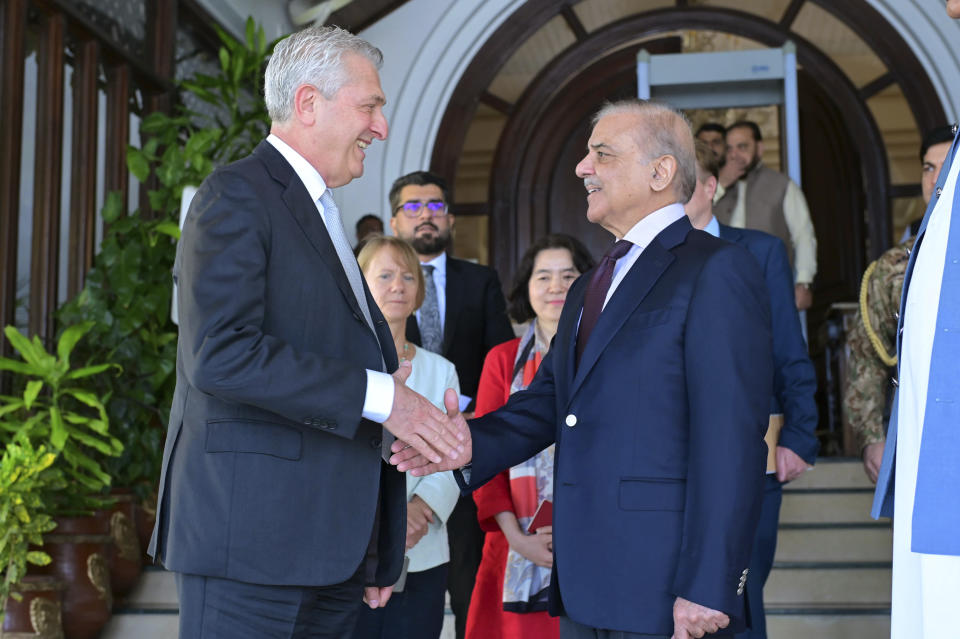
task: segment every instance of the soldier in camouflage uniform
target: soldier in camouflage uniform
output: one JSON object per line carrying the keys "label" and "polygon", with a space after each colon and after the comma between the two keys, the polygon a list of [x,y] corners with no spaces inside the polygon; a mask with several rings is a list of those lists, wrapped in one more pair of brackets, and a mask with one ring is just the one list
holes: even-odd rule
{"label": "soldier in camouflage uniform", "polygon": [[[861,288],[860,307],[854,316],[853,325],[847,334],[849,354],[846,384],[844,391],[844,408],[851,427],[858,437],[865,470],[875,484],[882,459],[897,353],[896,333],[901,294],[906,269],[915,238],[911,237],[904,242],[886,251],[865,272]],[[938,176],[953,138],[951,126],[935,128],[924,137],[920,155],[922,167],[921,186],[925,204],[929,203]]]}

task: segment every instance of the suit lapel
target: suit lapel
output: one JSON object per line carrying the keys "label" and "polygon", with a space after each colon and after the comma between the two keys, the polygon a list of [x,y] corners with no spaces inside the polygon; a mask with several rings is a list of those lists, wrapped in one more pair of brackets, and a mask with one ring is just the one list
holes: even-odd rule
{"label": "suit lapel", "polygon": [[350,285],[342,264],[315,203],[311,200],[306,188],[291,166],[269,142],[264,141],[259,144],[254,153],[265,165],[271,176],[285,187],[282,197],[284,204],[313,247],[320,255],[349,306],[359,317],[363,316],[362,312]]}
{"label": "suit lapel", "polygon": [[738,229],[723,224],[719,224],[719,238],[732,243],[743,244],[743,233]]}
{"label": "suit lapel", "polygon": [[571,390],[571,396],[576,392],[611,340],[622,327],[636,307],[640,304],[670,264],[676,258],[655,239],[642,252],[612,295],[592,332],[575,375]]}
{"label": "suit lapel", "polygon": [[445,313],[443,331],[442,350],[441,354],[448,353],[455,332],[454,328],[458,319],[460,310],[463,306],[462,302],[463,288],[462,273],[458,261],[448,256],[446,270],[445,299]]}

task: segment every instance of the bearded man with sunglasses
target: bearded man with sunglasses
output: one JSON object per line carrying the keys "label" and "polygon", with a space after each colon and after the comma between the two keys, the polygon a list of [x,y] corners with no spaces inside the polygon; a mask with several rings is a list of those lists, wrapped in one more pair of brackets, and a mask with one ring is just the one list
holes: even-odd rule
{"label": "bearded man with sunglasses", "polygon": [[[447,256],[454,222],[448,186],[441,176],[426,171],[417,171],[398,178],[392,186],[389,195],[392,217],[390,224],[393,233],[410,243],[418,254],[425,277],[425,301],[414,317],[409,318],[406,333],[407,339],[452,361],[456,367],[463,395],[471,399],[464,409],[471,412],[484,359],[490,348],[515,337],[506,313],[505,300],[497,273],[492,268]],[[463,637],[469,603],[482,549],[483,534],[478,524],[476,507],[471,497],[461,497],[447,523],[451,554],[448,584],[458,639]]]}

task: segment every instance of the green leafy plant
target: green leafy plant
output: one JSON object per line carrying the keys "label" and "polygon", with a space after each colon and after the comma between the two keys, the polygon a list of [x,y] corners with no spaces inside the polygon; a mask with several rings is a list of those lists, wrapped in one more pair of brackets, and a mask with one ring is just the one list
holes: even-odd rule
{"label": "green leafy plant", "polygon": [[0,584],[0,624],[2,624],[7,599],[11,596],[19,601],[22,597],[15,589],[25,575],[29,564],[48,565],[51,560],[48,554],[40,550],[31,550],[29,546],[42,546],[42,535],[54,529],[56,525],[46,508],[45,497],[65,488],[66,482],[60,470],[53,465],[57,455],[45,445],[34,446],[26,435],[17,435],[5,446],[0,461],[0,569],[2,573]]}
{"label": "green leafy plant", "polygon": [[23,359],[19,360],[0,358],[0,369],[16,373],[23,387],[20,395],[0,396],[0,443],[9,444],[16,438],[21,442],[25,440],[38,447],[45,446],[55,455],[62,455],[64,476],[74,485],[73,489],[52,494],[48,504],[53,514],[72,514],[91,510],[103,506],[105,502],[100,496],[111,483],[111,478],[97,460],[94,451],[100,456],[115,457],[123,450],[122,443],[109,433],[109,420],[102,398],[80,386],[80,381],[100,376],[115,365],[106,363],[71,368],[70,357],[77,344],[91,329],[92,323],[86,322],[66,328],[58,341],[56,355],[48,353],[38,336],[31,340],[9,325],[4,332],[6,337]]}
{"label": "green leafy plant", "polygon": [[142,185],[152,185],[147,194],[151,211],[133,211],[127,216],[119,193],[111,193],[101,214],[108,228],[82,292],[59,311],[59,320],[67,325],[90,321],[95,324],[79,355],[89,361],[112,361],[122,365],[124,372],[121,377],[101,376],[88,384],[97,395],[110,398],[106,408],[116,435],[125,443],[122,456],[102,460],[108,473],[116,479],[116,484],[136,488],[142,497],[155,489],[159,477],[164,430],[175,387],[176,329],[169,316],[172,296],[172,269],[179,230],[177,222],[184,186],[198,185],[215,167],[243,157],[268,133],[269,119],[259,91],[263,70],[275,42],[267,42],[263,30],[248,18],[245,42],[238,42],[220,29],[219,74],[198,74],[180,83],[181,98],[189,93],[213,108],[207,114],[178,105],[172,114],[158,112],[148,115],[141,123],[142,148],[128,147],[127,166]]}

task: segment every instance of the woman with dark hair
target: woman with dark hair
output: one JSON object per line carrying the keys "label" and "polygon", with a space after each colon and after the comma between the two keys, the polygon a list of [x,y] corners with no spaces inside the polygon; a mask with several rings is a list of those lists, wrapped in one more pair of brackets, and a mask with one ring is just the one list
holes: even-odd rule
{"label": "woman with dark hair", "polygon": [[[552,445],[532,458],[502,473],[474,493],[480,525],[486,532],[483,554],[469,608],[466,631],[466,639],[554,639],[559,636],[558,620],[547,614],[547,594],[552,566],[552,526],[548,525],[526,533],[539,505],[553,498],[553,463],[554,449]],[[483,368],[476,400],[476,416],[481,416],[502,407],[513,392],[525,389],[530,383],[555,334],[567,292],[574,280],[595,265],[593,259],[580,241],[568,235],[552,234],[540,239],[527,250],[520,264],[509,298],[509,313],[517,323],[532,320],[524,336],[496,346],[488,353]]]}

